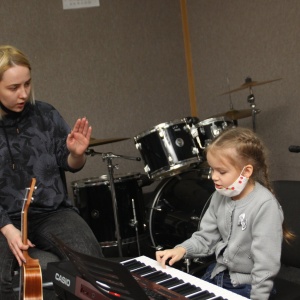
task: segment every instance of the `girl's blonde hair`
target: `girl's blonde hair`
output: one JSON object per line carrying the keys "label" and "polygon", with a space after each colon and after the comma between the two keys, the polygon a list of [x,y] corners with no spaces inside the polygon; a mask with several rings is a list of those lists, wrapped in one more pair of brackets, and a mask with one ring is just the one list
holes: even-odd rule
{"label": "girl's blonde hair", "polygon": [[267,150],[265,146],[259,137],[251,130],[246,128],[237,127],[235,128],[231,128],[222,132],[206,149],[206,152],[210,151],[212,153],[216,152],[220,150],[229,149],[235,149],[237,156],[229,155],[229,152],[222,152],[222,157],[227,158],[234,167],[239,168],[244,168],[242,167],[250,163],[253,167],[253,173],[251,179],[259,182],[273,192],[269,179],[269,172],[267,164]]}
{"label": "girl's blonde hair", "polygon": [[[267,160],[268,152],[262,140],[250,129],[239,127],[228,129],[222,132],[205,150],[206,153],[209,152],[214,155],[219,155],[226,159],[235,167],[241,169],[247,164],[251,164],[253,167],[253,172],[250,180],[259,182],[274,194],[274,192],[269,177],[269,170],[267,164]],[[289,231],[286,226],[283,222],[283,233],[285,241],[289,243],[294,240],[296,236],[290,231]],[[225,151],[221,151],[228,149],[235,149],[237,156],[229,155],[233,152]]]}

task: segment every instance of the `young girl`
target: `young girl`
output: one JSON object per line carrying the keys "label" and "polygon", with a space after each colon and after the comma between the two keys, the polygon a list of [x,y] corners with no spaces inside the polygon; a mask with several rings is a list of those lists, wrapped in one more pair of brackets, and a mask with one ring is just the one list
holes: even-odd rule
{"label": "young girl", "polygon": [[210,204],[202,219],[199,231],[195,232],[192,237],[174,248],[156,252],[156,259],[164,268],[168,258],[170,266],[182,258],[201,257],[215,254],[216,262],[209,266],[202,279],[209,281],[231,291],[254,300],[261,300],[268,299],[271,294],[275,293],[273,286],[273,280],[280,268],[281,245],[283,236],[287,239],[292,239],[293,235],[282,228],[283,218],[283,213],[280,205],[273,194],[268,177],[265,149],[261,141],[251,130],[243,128],[233,128],[225,131],[212,142],[206,149],[207,161],[211,168],[216,191],[212,196]]}

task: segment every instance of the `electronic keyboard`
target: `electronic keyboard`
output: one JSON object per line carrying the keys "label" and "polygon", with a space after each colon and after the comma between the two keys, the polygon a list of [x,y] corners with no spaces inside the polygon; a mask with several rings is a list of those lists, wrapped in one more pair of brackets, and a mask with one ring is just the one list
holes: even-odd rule
{"label": "electronic keyboard", "polygon": [[[48,275],[53,282],[55,290],[60,299],[72,300],[75,299],[89,300],[106,299],[130,299],[139,300],[143,299],[162,300],[178,300],[189,299],[194,300],[198,299],[221,300],[242,300],[247,298],[243,297],[172,267],[162,268],[157,261],[145,256],[134,258],[120,262],[111,261],[108,259],[90,259],[89,263],[92,267],[94,261],[96,266],[108,263],[99,273],[98,277],[94,271],[93,277],[85,278],[88,268],[83,271],[83,276],[81,273],[71,261],[49,263],[47,269]],[[118,289],[112,287],[108,295],[108,289],[104,292],[99,289],[100,278],[103,278],[103,270],[108,269],[108,265],[111,273],[116,273],[115,276],[123,287],[129,291],[124,291],[118,292]],[[130,273],[134,281],[128,282]],[[123,275],[119,273],[122,268]],[[94,281],[91,279],[99,277]],[[121,283],[124,278],[124,284]]]}

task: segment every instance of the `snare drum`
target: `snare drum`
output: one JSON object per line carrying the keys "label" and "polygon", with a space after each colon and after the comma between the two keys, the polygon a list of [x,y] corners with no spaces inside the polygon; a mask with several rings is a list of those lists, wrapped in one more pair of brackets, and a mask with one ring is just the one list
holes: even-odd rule
{"label": "snare drum", "polygon": [[[117,246],[117,238],[112,199],[111,194],[109,178],[106,174],[104,176],[88,178],[72,182],[75,206],[78,208],[81,215],[91,228],[102,247]],[[115,175],[114,182],[116,197],[118,216],[120,235],[122,240],[122,244],[128,244],[136,241],[136,229],[134,221],[136,217],[137,222],[138,234],[144,234],[146,229],[145,220],[145,211],[142,190],[138,183],[141,175],[138,173],[123,175]],[[132,203],[133,198],[134,204]]]}
{"label": "snare drum", "polygon": [[226,117],[219,117],[215,118],[210,118],[195,124],[195,126],[198,132],[198,137],[196,137],[196,142],[200,149],[205,149],[212,141],[215,138],[223,131],[227,129],[235,126],[233,120],[230,119]]}
{"label": "snare drum", "polygon": [[191,131],[190,121],[188,118],[160,124],[147,131],[140,134],[134,138],[136,147],[140,152],[145,165],[145,171],[151,179],[160,179],[178,174],[192,165],[200,162],[199,150],[192,136]]}

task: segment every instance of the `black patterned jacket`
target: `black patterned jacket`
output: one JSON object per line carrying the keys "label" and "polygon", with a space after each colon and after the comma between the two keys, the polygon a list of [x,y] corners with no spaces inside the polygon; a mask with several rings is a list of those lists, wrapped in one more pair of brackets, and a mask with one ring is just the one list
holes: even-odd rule
{"label": "black patterned jacket", "polygon": [[67,163],[67,157],[69,153],[66,147],[66,139],[67,135],[70,131],[69,127],[55,108],[49,104],[39,101],[35,101],[35,105],[27,103],[22,113],[5,116],[0,122],[0,228],[12,222],[11,219],[19,219],[23,204],[25,193],[25,188],[29,187],[32,177],[35,177],[37,181],[37,188],[34,193],[34,200],[30,205],[28,215],[33,215],[45,212],[50,212],[65,207],[72,207],[72,202],[68,197],[66,188],[61,176],[61,170],[74,172],[79,170],[70,169]]}

